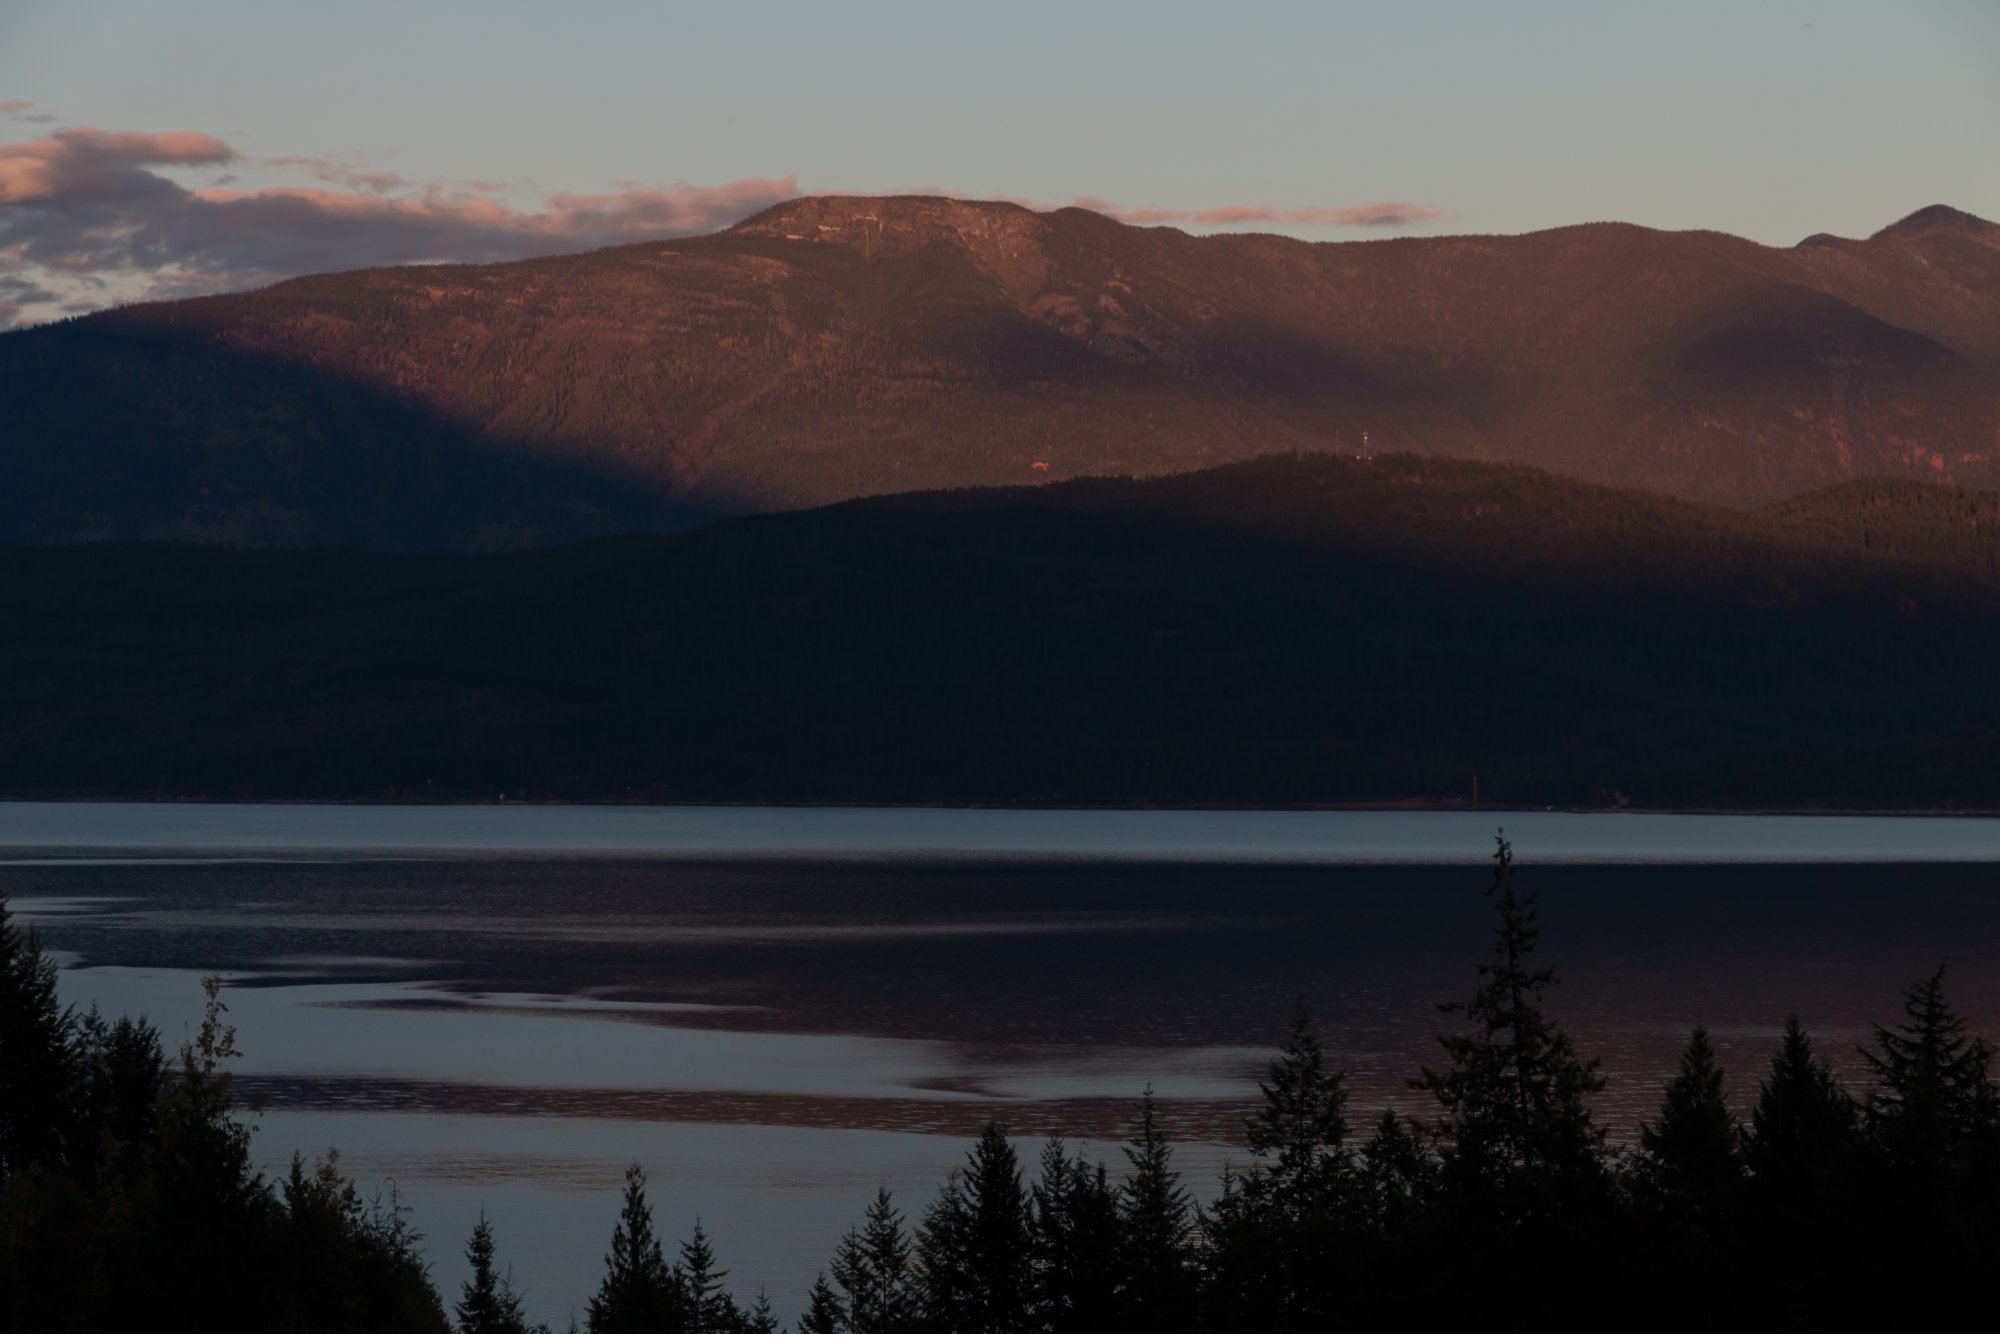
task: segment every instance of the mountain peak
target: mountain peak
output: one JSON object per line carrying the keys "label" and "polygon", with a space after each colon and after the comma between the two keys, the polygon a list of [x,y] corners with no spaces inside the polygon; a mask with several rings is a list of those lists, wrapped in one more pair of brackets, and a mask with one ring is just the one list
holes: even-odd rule
{"label": "mountain peak", "polygon": [[735,234],[777,236],[795,240],[850,241],[924,232],[987,234],[997,230],[1017,230],[1037,222],[1040,216],[1020,205],[1001,201],[971,201],[931,195],[879,196],[811,195],[782,202],[728,229]]}
{"label": "mountain peak", "polygon": [[1969,213],[1939,203],[1918,210],[1874,234],[1870,240],[1905,238],[1945,231],[1983,235],[2000,231],[2000,226]]}

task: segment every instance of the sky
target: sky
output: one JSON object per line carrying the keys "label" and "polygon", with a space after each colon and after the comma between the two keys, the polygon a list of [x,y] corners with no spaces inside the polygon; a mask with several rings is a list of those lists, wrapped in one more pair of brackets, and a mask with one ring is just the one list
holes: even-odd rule
{"label": "sky", "polygon": [[1608,218],[1664,228],[1713,228],[1784,246],[1818,231],[1860,236],[1933,202],[2000,219],[2000,0],[1537,0],[1428,2],[1080,0],[666,3],[634,0],[0,0],[0,328],[128,300],[243,287],[302,272],[432,260],[493,260],[716,229],[794,193],[934,192],[1056,206],[1081,201],[1136,223],[1277,231],[1313,240],[1473,232],[1517,232]]}

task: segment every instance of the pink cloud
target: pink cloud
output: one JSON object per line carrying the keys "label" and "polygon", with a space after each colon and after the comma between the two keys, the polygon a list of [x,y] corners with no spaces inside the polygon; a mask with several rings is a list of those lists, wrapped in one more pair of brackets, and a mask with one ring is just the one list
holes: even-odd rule
{"label": "pink cloud", "polygon": [[[0,276],[64,275],[68,286],[117,280],[126,294],[182,294],[247,286],[308,272],[431,261],[491,261],[715,230],[799,193],[796,177],[747,179],[711,186],[688,184],[629,188],[602,194],[553,194],[538,208],[524,208],[487,194],[411,182],[396,173],[366,169],[353,158],[272,158],[250,165],[307,171],[323,185],[238,189],[228,177],[202,186],[184,185],[165,171],[247,163],[227,142],[207,134],[116,132],[77,126],[25,143],[0,146]],[[0,328],[20,319],[27,302],[8,294]]]}
{"label": "pink cloud", "polygon": [[82,127],[59,130],[46,137],[24,143],[0,145],[0,205],[19,205],[85,197],[115,197],[140,192],[155,193],[155,185],[172,188],[171,183],[145,170],[151,166],[216,164],[234,160],[236,154],[220,139],[194,132],[142,133],[105,131]]}
{"label": "pink cloud", "polygon": [[16,121],[30,123],[49,123],[54,121],[55,117],[48,113],[33,113],[34,102],[25,100],[0,101],[0,115]]}
{"label": "pink cloud", "polygon": [[383,194],[412,184],[399,174],[391,171],[366,171],[335,158],[283,156],[263,159],[260,165],[277,168],[303,168],[318,179],[350,188]]}
{"label": "pink cloud", "polygon": [[[233,289],[309,272],[435,261],[487,262],[716,230],[800,193],[796,177],[751,178],[714,185],[621,183],[608,193],[551,193],[535,209],[502,199],[512,188],[499,183],[429,184],[368,166],[364,155],[248,159],[222,138],[196,131],[148,132],[66,127],[27,142],[0,145],[0,329],[38,308],[72,311],[132,297]],[[1086,196],[1073,203],[1134,225],[1398,227],[1438,217],[1438,210],[1406,202],[1286,209],[1263,205],[1187,208],[1127,207]],[[238,188],[235,177],[210,174],[206,185],[188,185],[173,174],[218,167],[303,171],[319,184]],[[0,101],[0,112],[20,119],[33,104]],[[1056,205],[1018,198],[1010,201],[1045,212]]]}

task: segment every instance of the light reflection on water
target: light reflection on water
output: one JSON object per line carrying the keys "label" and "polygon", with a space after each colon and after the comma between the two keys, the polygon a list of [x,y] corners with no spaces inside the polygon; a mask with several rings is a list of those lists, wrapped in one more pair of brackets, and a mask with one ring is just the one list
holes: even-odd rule
{"label": "light reflection on water", "polygon": [[[1476,866],[1187,862],[669,859],[559,856],[365,858],[343,853],[280,859],[34,857],[0,861],[0,885],[63,958],[68,996],[151,1014],[175,1041],[199,1013],[198,975],[222,970],[241,1045],[243,1088],[269,1097],[257,1148],[271,1164],[336,1143],[364,1185],[393,1177],[419,1210],[441,1281],[457,1283],[463,1237],[484,1201],[538,1313],[560,1324],[594,1284],[624,1162],[640,1157],[655,1175],[662,1222],[678,1234],[698,1211],[746,1294],[761,1281],[789,1309],[879,1183],[898,1188],[913,1215],[988,1117],[1026,1136],[1059,1130],[1110,1145],[1148,1081],[1161,1092],[1197,1186],[1211,1185],[1257,1070],[1295,998],[1307,999],[1354,1086],[1357,1121],[1387,1101],[1418,1109],[1406,1079],[1436,1054],[1437,1000],[1463,998],[1486,947],[1485,873]],[[1689,1024],[1708,1023],[1739,1098],[1751,1090],[1788,1010],[1799,1008],[1827,1054],[1845,1066],[1905,982],[1952,956],[1952,990],[1977,1026],[2000,1022],[2000,871],[1989,865],[1896,863],[1919,827],[1948,826],[1946,848],[1978,848],[1993,822],[1727,822],[1721,852],[1751,848],[1750,866],[1704,863],[1718,848],[1693,847],[1694,864],[1547,865],[1513,816],[1527,886],[1543,889],[1544,951],[1563,971],[1553,1008],[1614,1078],[1599,1111],[1620,1136],[1651,1110]],[[1772,864],[1767,854],[1826,836],[1821,849],[1851,850],[1857,829],[1883,834],[1849,864]],[[1491,833],[1444,821],[1425,837],[1468,863],[1483,855]],[[1655,832],[1616,816],[1604,827],[1564,826],[1571,850]],[[810,827],[793,842],[822,836],[828,813],[798,813]],[[363,837],[367,812],[347,808],[341,828]],[[144,808],[143,838],[159,838],[161,808]],[[215,807],[195,823],[202,838],[217,829]]]}
{"label": "light reflection on water", "polygon": [[1493,827],[1502,823],[1545,864],[1957,861],[2000,861],[2000,820],[1956,817],[1764,816],[1554,812],[1017,810],[603,806],[363,806],[0,802],[0,849],[70,851],[107,860],[149,851],[198,850],[240,861],[249,853],[424,853],[626,855],[775,858],[1102,858],[1118,860],[1350,863],[1475,863],[1484,859]]}

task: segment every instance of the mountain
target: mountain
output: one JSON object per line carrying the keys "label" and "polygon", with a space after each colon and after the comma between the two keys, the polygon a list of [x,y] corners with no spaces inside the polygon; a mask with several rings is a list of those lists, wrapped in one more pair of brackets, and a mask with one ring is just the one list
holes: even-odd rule
{"label": "mountain", "polygon": [[1243,804],[1465,800],[1544,804],[2000,808],[2000,493],[1900,481],[1849,483],[1758,510],[1728,508],[1594,486],[1521,467],[1404,456],[1359,460],[1297,455],[1166,477],[887,497],[717,523],[688,533],[479,555],[252,550],[157,544],[0,547],[0,619],[27,632],[0,659],[0,795],[913,802]]}
{"label": "mountain", "polygon": [[0,336],[0,436],[11,483],[0,491],[0,541],[171,538],[282,545],[478,549],[543,544],[616,531],[670,531],[724,514],[797,508],[868,494],[1184,471],[1279,451],[1425,454],[1522,463],[1607,484],[1741,506],[1873,474],[2000,486],[2000,226],[1943,207],[1926,209],[1862,241],[1820,236],[1785,250],[1713,233],[1592,224],[1539,233],[1327,243],[1125,226],[1094,213],[926,198],[802,198],[715,235],[502,265],[391,268],[298,279],[255,292],[128,308]]}

